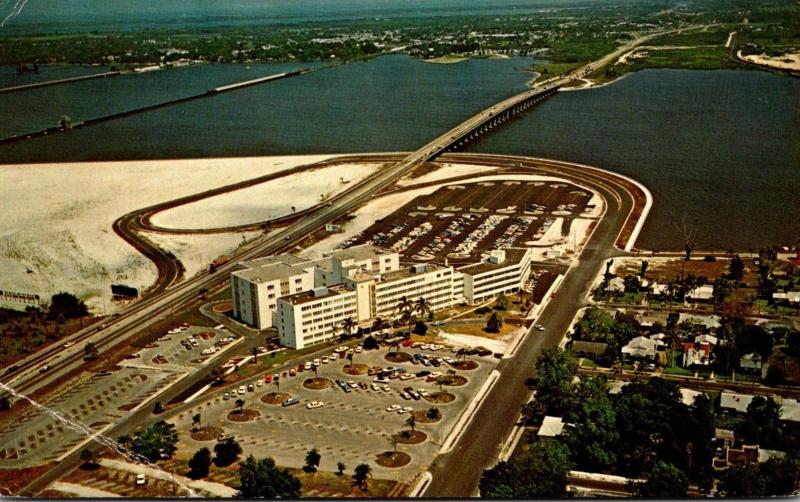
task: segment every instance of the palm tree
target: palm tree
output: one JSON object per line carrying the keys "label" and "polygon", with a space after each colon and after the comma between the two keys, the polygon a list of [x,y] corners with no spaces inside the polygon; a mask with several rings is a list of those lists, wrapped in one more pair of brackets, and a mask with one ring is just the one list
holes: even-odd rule
{"label": "palm tree", "polygon": [[257,365],[257,361],[258,351],[257,347],[253,347],[251,351],[253,356],[253,363]]}
{"label": "palm tree", "polygon": [[401,314],[405,312],[413,312],[414,306],[410,300],[404,295],[398,302],[396,306],[397,312]]}
{"label": "palm tree", "polygon": [[416,421],[416,420],[413,414],[412,414],[406,419],[405,423],[411,430],[411,435],[413,436],[415,431]]}
{"label": "palm tree", "polygon": [[202,414],[198,413],[192,416],[192,429],[195,430],[197,429],[201,422],[201,415]]}
{"label": "palm tree", "polygon": [[502,327],[502,319],[498,316],[496,312],[493,312],[488,319],[486,325],[485,330],[490,333],[499,333]]}
{"label": "palm tree", "polygon": [[374,321],[371,330],[373,332],[379,332],[386,328],[386,323],[379,317],[377,317]]}
{"label": "palm tree", "polygon": [[357,327],[357,323],[350,317],[348,317],[342,321],[342,330],[343,328],[342,339],[343,341],[349,338],[353,333],[353,329]]}
{"label": "palm tree", "polygon": [[432,306],[425,298],[421,297],[417,299],[414,305],[414,311],[415,311],[422,316],[429,315],[432,313]]}
{"label": "palm tree", "polygon": [[235,407],[239,409],[237,410],[242,413],[243,407],[245,405],[245,401],[244,400],[240,398],[235,401]]}
{"label": "palm tree", "polygon": [[398,439],[397,435],[393,434],[391,434],[389,438],[389,441],[393,448],[393,452],[396,453],[397,449]]}

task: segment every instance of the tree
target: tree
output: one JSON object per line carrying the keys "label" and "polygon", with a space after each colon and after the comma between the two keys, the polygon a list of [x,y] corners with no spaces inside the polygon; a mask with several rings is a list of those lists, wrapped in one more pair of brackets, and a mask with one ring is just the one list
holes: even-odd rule
{"label": "tree", "polygon": [[87,448],[81,451],[80,458],[84,465],[91,466],[95,465],[95,460],[96,456],[94,452]]}
{"label": "tree", "polygon": [[258,350],[258,348],[256,347],[252,347],[251,352],[253,356],[253,364],[257,364]]}
{"label": "tree", "polygon": [[161,420],[147,428],[136,433],[131,443],[130,449],[135,453],[147,458],[149,461],[154,462],[160,459],[162,453],[170,457],[176,450],[176,445],[178,441],[178,435],[174,425]]}
{"label": "tree", "polygon": [[646,482],[635,485],[634,490],[637,496],[645,498],[658,499],[671,499],[684,498],[687,496],[688,484],[688,479],[682,471],[673,465],[658,460]]}
{"label": "tree", "polygon": [[159,414],[163,412],[164,411],[162,403],[160,401],[156,401],[154,404],[153,414]]}
{"label": "tree", "polygon": [[240,398],[235,401],[235,407],[237,412],[241,413],[245,404],[245,401],[242,399]]}
{"label": "tree", "polygon": [[313,448],[307,452],[305,459],[305,465],[304,470],[307,472],[315,472],[319,465],[321,460],[321,456],[317,449]]}
{"label": "tree", "polygon": [[645,274],[647,270],[649,263],[646,259],[641,261],[639,277],[642,279],[644,279]]}
{"label": "tree", "polygon": [[759,396],[755,396],[748,406],[744,421],[740,425],[736,430],[736,434],[742,438],[747,444],[757,444],[764,448],[769,448],[773,446],[777,446],[780,442],[782,432],[780,424],[780,405],[774,401],[772,397]]}
{"label": "tree", "polygon": [[777,387],[783,385],[785,382],[785,375],[782,369],[774,365],[770,365],[768,369],[764,380],[767,385],[773,387]]}
{"label": "tree", "polygon": [[346,317],[342,322],[342,334],[341,338],[343,342],[348,339],[353,333],[353,329],[357,327],[357,323],[350,317]]}
{"label": "tree", "polygon": [[89,314],[88,309],[84,302],[72,294],[64,292],[59,292],[51,297],[51,301],[47,313],[48,318],[52,320],[57,319],[60,315],[65,319],[70,319],[83,317]]}
{"label": "tree", "polygon": [[743,261],[737,253],[731,260],[729,266],[729,271],[728,275],[730,279],[737,281],[742,280],[745,270],[745,266]]}
{"label": "tree", "polygon": [[417,320],[413,330],[412,333],[422,336],[424,336],[427,332],[428,328],[424,321],[420,320]]}
{"label": "tree", "polygon": [[537,387],[537,401],[542,403],[548,414],[561,417],[571,406],[574,399],[574,391],[572,380],[577,368],[577,364],[571,352],[555,347],[543,351],[537,361],[536,369],[538,378]]}
{"label": "tree", "polygon": [[542,498],[553,499],[564,498],[566,494],[567,476],[572,466],[569,449],[565,444],[558,440],[543,440],[532,444],[523,459],[517,462],[501,462],[491,469],[484,471],[479,482],[481,496],[487,498],[506,498],[529,499]]}
{"label": "tree", "polygon": [[364,339],[363,346],[365,350],[374,350],[378,348],[378,342],[371,334]]}
{"label": "tree", "polygon": [[430,303],[424,298],[420,296],[414,304],[414,311],[423,316],[432,314],[432,308]]}
{"label": "tree", "polygon": [[343,462],[339,461],[337,464],[337,475],[342,476],[345,470],[346,470],[346,466]]}
{"label": "tree", "polygon": [[189,461],[188,464],[191,470],[188,474],[189,477],[193,479],[198,479],[205,478],[209,473],[211,462],[211,451],[206,447],[199,449]]}
{"label": "tree", "polygon": [[5,411],[9,410],[11,406],[10,401],[10,399],[6,396],[2,396],[4,397],[0,397],[0,411]]}
{"label": "tree", "polygon": [[411,430],[411,434],[413,435],[415,431],[416,422],[416,418],[412,413],[405,421],[405,425],[409,427]]}
{"label": "tree", "polygon": [[766,480],[761,474],[757,465],[749,465],[738,467],[732,467],[723,472],[720,477],[718,487],[718,494],[721,496],[735,498],[753,498],[766,496],[767,491]]}
{"label": "tree", "polygon": [[192,416],[192,430],[195,431],[200,424],[201,422],[201,415],[200,413],[196,413],[196,414]]}
{"label": "tree", "polygon": [[215,456],[213,460],[216,465],[220,467],[228,466],[234,462],[242,452],[242,448],[234,438],[230,437],[216,444],[214,448]]}
{"label": "tree", "polygon": [[496,296],[495,307],[498,310],[503,310],[503,311],[507,310],[509,305],[509,301],[505,294],[501,292]]}
{"label": "tree", "polygon": [[[374,320],[374,321],[371,328],[371,332],[380,332],[387,327],[386,323],[384,322],[382,318],[378,317]],[[365,342],[366,344],[366,339]]]}
{"label": "tree", "polygon": [[369,465],[365,464],[359,464],[354,470],[353,478],[356,484],[363,490],[367,489],[366,482],[371,473],[371,469]]}
{"label": "tree", "polygon": [[499,333],[502,327],[502,320],[496,312],[492,312],[488,319],[485,327],[485,331],[489,333]]}
{"label": "tree", "polygon": [[432,407],[428,409],[426,413],[426,417],[431,420],[435,420],[441,417],[441,413],[438,408],[434,407]]}
{"label": "tree", "polygon": [[565,433],[565,441],[571,448],[575,458],[580,459],[581,464],[589,469],[594,470],[602,469],[611,465],[616,461],[616,454],[619,438],[616,425],[616,414],[613,406],[606,393],[606,388],[605,380],[600,378],[589,378],[582,381],[577,390],[576,395],[577,405],[565,416],[565,422],[571,424]]}
{"label": "tree", "polygon": [[301,495],[301,485],[300,480],[284,469],[277,469],[273,458],[256,459],[251,455],[241,463],[239,468],[240,482],[240,496],[247,499],[260,498],[274,499],[278,498],[299,499]]}

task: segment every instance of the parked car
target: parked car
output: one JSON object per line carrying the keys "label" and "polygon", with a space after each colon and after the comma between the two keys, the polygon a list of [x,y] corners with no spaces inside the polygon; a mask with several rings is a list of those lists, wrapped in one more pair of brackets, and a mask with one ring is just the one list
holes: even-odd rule
{"label": "parked car", "polygon": [[229,400],[230,398],[230,394],[229,392],[225,392],[223,396],[223,400]]}
{"label": "parked car", "polygon": [[257,380],[255,385],[259,387],[263,385],[263,381],[261,380]]}
{"label": "parked car", "polygon": [[329,358],[326,356],[324,357],[323,357],[321,361],[323,364],[327,364],[329,362]]}
{"label": "parked car", "polygon": [[255,388],[253,384],[248,384],[247,390],[251,392],[255,390]]}
{"label": "parked car", "polygon": [[298,400],[295,398],[290,398],[282,402],[282,406],[286,407],[294,405],[299,404],[299,400]]}
{"label": "parked car", "polygon": [[146,479],[145,474],[141,473],[140,473],[136,475],[136,484],[137,486],[141,486],[146,484]]}
{"label": "parked car", "polygon": [[307,409],[314,409],[322,407],[324,403],[320,401],[312,401],[306,404]]}
{"label": "parked car", "polygon": [[540,331],[544,331],[545,330],[544,326],[540,324],[537,324],[534,326],[536,330]]}
{"label": "parked car", "polygon": [[304,367],[305,370],[311,370],[312,368],[312,363],[310,362],[305,362]]}
{"label": "parked car", "polygon": [[246,390],[246,387],[243,385],[239,387],[238,392],[240,395],[245,394]]}
{"label": "parked car", "polygon": [[412,410],[413,412],[413,408],[407,406],[397,411],[398,414],[402,414],[411,412]]}
{"label": "parked car", "polygon": [[395,405],[391,405],[388,407],[386,409],[387,412],[393,412],[401,409],[402,408],[400,405],[394,404]]}
{"label": "parked car", "polygon": [[292,377],[296,376],[296,370],[293,368],[289,370],[289,376]]}
{"label": "parked car", "polygon": [[264,381],[267,383],[272,383],[273,377],[272,379],[272,375],[268,374],[266,376],[265,374]]}

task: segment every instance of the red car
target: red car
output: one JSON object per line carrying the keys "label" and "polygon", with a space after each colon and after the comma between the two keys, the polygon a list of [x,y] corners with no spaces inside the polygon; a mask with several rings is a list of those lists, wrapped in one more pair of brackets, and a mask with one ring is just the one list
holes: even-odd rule
{"label": "red car", "polygon": [[408,347],[414,343],[412,339],[410,338],[405,340],[401,343],[402,346],[407,347]]}
{"label": "red car", "polygon": [[304,371],[304,364],[300,364],[299,366],[298,364],[297,371],[300,372]]}
{"label": "red car", "polygon": [[296,370],[293,368],[292,367],[289,371],[289,376],[292,377],[296,376]]}
{"label": "red car", "polygon": [[273,378],[271,374],[266,374],[264,378],[265,383],[271,383]]}

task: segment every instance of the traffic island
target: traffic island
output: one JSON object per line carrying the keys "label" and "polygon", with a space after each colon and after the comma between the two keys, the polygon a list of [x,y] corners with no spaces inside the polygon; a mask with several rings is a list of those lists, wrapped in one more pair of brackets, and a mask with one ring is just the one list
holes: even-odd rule
{"label": "traffic island", "polygon": [[334,386],[333,382],[327,378],[318,377],[306,379],[303,383],[303,387],[307,389],[314,390],[320,390],[330,388]]}
{"label": "traffic island", "polygon": [[218,427],[211,426],[207,426],[198,429],[190,433],[192,439],[196,441],[208,441],[215,440],[219,435],[223,433],[223,429]]}
{"label": "traffic island", "polygon": [[411,456],[403,452],[391,451],[386,451],[377,455],[376,462],[379,466],[390,468],[398,468],[407,465],[411,460]]}
{"label": "traffic island", "polygon": [[277,405],[291,398],[291,394],[280,392],[272,392],[262,396],[261,401],[266,404]]}
{"label": "traffic island", "polygon": [[390,362],[397,363],[405,363],[410,361],[414,358],[408,353],[404,352],[390,352],[386,354],[385,359]]}
{"label": "traffic island", "polygon": [[412,413],[417,424],[426,423],[434,423],[440,421],[442,418],[442,414],[438,409],[434,408],[430,408],[429,410],[421,410],[413,411]]}
{"label": "traffic island", "polygon": [[367,374],[369,370],[369,366],[365,364],[358,363],[351,365],[345,365],[343,368],[344,373],[354,376],[364,375]]}
{"label": "traffic island", "polygon": [[439,404],[447,404],[452,402],[456,399],[455,395],[448,392],[436,392],[436,393],[425,395],[424,399],[432,403]]}
{"label": "traffic island", "polygon": [[477,362],[470,360],[463,361],[459,361],[451,365],[454,369],[459,370],[471,371],[476,369],[480,366]]}
{"label": "traffic island", "polygon": [[398,443],[403,444],[408,444],[412,445],[419,444],[423,442],[427,439],[427,433],[417,430],[412,431],[410,430],[404,430],[397,434],[396,437]]}
{"label": "traffic island", "polygon": [[465,385],[468,381],[465,377],[458,375],[454,375],[447,377],[442,378],[442,385],[449,386],[461,386]]}
{"label": "traffic island", "polygon": [[256,420],[260,415],[260,411],[253,409],[243,409],[241,410],[235,410],[231,412],[227,415],[227,419],[233,422],[244,422]]}

